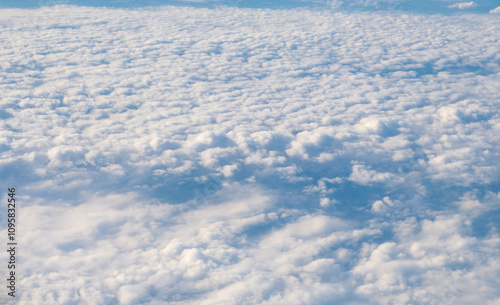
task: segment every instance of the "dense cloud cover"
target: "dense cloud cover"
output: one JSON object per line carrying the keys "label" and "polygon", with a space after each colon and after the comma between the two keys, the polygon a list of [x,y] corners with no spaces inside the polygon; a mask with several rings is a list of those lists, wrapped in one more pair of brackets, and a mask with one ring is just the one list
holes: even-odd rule
{"label": "dense cloud cover", "polygon": [[[20,203],[19,304],[500,304],[499,210],[500,206],[500,89],[500,20],[494,7],[484,14],[411,14],[401,10],[345,10],[345,3],[332,1],[328,9],[165,6],[129,9],[65,6],[0,10],[0,168],[2,187],[17,186]],[[445,9],[464,11],[479,5],[445,1]],[[7,212],[2,208],[0,215],[4,224]],[[0,261],[7,261],[7,254],[2,251]]]}

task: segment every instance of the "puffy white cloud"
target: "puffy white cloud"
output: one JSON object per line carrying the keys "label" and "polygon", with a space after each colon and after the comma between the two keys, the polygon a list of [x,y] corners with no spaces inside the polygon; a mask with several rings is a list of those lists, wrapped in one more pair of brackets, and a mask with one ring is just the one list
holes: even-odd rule
{"label": "puffy white cloud", "polygon": [[[498,261],[484,260],[475,255],[475,249],[480,248],[496,239],[480,241],[475,238],[466,236],[468,222],[461,216],[456,215],[449,217],[437,217],[434,221],[426,220],[418,224],[415,219],[409,219],[402,222],[395,228],[398,238],[397,242],[389,242],[367,249],[368,255],[353,269],[356,274],[362,277],[362,284],[356,289],[360,293],[370,295],[379,302],[384,303],[389,302],[441,304],[445,302],[464,304],[485,297],[485,291],[474,291],[466,283],[484,283],[495,274],[498,269]],[[482,274],[456,267],[462,265],[478,270],[484,270],[485,267],[493,269]],[[421,283],[417,289],[413,284],[417,278]]]}
{"label": "puffy white cloud", "polygon": [[477,6],[478,6],[478,4],[472,1],[468,2],[462,2],[453,4],[448,6],[448,7],[453,8],[464,9],[473,8]]}
{"label": "puffy white cloud", "polygon": [[362,185],[368,185],[374,183],[382,183],[386,182],[390,180],[394,177],[391,173],[383,172],[378,172],[374,170],[368,169],[363,165],[357,164],[359,165],[353,165],[352,173],[349,178],[349,180]]}
{"label": "puffy white cloud", "polygon": [[500,5],[499,7],[495,7],[497,8],[491,10],[490,13],[492,14],[496,14],[500,13]]}

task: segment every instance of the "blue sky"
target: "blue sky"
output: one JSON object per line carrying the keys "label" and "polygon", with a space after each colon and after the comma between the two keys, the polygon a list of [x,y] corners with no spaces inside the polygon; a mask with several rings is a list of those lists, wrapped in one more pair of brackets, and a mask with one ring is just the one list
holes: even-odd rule
{"label": "blue sky", "polygon": [[70,5],[100,7],[131,8],[172,5],[180,6],[203,7],[226,6],[233,6],[243,8],[287,8],[310,7],[320,8],[331,7],[354,10],[392,10],[446,14],[452,13],[458,10],[467,10],[468,12],[485,13],[498,7],[498,2],[494,0],[460,1],[450,0],[355,0],[350,1],[332,0],[260,0],[256,1],[242,0],[145,0],[109,0],[105,1],[85,0],[28,0],[20,2],[16,2],[1,0],[0,7],[34,8],[39,7],[45,7],[59,5]]}
{"label": "blue sky", "polygon": [[[20,240],[19,304],[499,304],[499,281],[500,136],[499,43],[500,9],[491,1],[417,1],[203,2],[165,2],[160,5],[136,7],[125,2],[94,6],[71,0],[62,5],[34,2],[32,8],[0,8],[0,102],[0,169],[2,185],[18,188]],[[2,224],[6,221],[5,209],[0,211]]]}

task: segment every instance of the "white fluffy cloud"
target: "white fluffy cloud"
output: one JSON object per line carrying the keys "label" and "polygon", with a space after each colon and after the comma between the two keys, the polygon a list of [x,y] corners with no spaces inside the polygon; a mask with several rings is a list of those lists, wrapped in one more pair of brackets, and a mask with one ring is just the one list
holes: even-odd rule
{"label": "white fluffy cloud", "polygon": [[448,6],[448,7],[453,8],[464,9],[473,8],[477,6],[478,6],[478,4],[472,1],[468,2],[462,2],[453,4]]}
{"label": "white fluffy cloud", "polygon": [[16,185],[20,203],[20,304],[395,304],[495,304],[499,299],[498,223],[500,162],[499,57],[498,17],[489,14],[435,15],[403,12],[413,2],[404,1],[390,13],[370,10],[394,7],[392,1],[364,2],[365,10],[347,10],[350,6],[337,0],[327,9],[299,8],[246,8],[243,4],[211,7],[171,6],[132,9],[59,6],[30,9],[2,9],[0,24],[0,169],[2,185]]}
{"label": "white fluffy cloud", "polygon": [[500,12],[500,5],[499,7],[495,7],[497,8],[491,10],[490,13],[493,14],[499,14]]}

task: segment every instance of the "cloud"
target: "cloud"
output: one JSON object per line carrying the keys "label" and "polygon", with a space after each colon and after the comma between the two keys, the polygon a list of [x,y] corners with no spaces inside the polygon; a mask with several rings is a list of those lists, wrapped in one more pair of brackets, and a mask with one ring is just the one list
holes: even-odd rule
{"label": "cloud", "polygon": [[478,4],[472,1],[468,2],[462,2],[453,4],[448,6],[450,8],[466,9],[473,8],[477,6],[478,6]]}
{"label": "cloud", "polygon": [[496,8],[491,10],[490,13],[492,14],[496,14],[500,13],[500,7],[498,7]]}
{"label": "cloud", "polygon": [[[456,215],[449,217],[439,217],[432,221],[426,220],[419,224],[413,219],[404,220],[394,229],[398,236],[398,242],[388,242],[366,250],[368,255],[366,260],[362,260],[354,269],[355,273],[362,277],[363,284],[356,289],[360,293],[370,295],[379,302],[388,302],[393,299],[404,302],[438,304],[445,302],[462,302],[466,303],[482,297],[482,292],[472,290],[464,282],[483,282],[494,274],[489,272],[482,274],[471,271],[468,272],[461,268],[459,272],[453,266],[469,266],[476,270],[482,270],[489,267],[494,269],[498,268],[498,263],[479,259],[474,253],[479,243],[489,243],[490,241],[480,241],[467,235],[466,231],[467,223],[463,217]],[[420,288],[415,288],[411,281],[416,278],[422,280]],[[414,232],[408,232],[409,227]]]}
{"label": "cloud", "polygon": [[363,165],[353,165],[352,173],[348,179],[352,181],[362,185],[367,185],[373,183],[381,183],[385,182],[389,180],[393,177],[390,173],[384,172],[379,172],[372,170],[368,169]]}

